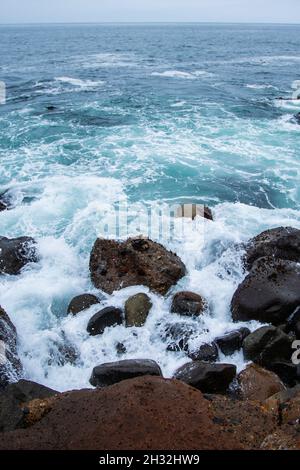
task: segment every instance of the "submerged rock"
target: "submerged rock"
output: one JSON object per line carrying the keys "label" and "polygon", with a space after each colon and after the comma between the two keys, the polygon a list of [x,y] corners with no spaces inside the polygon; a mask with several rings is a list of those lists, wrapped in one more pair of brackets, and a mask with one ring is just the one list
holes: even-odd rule
{"label": "submerged rock", "polygon": [[49,388],[31,381],[21,380],[16,383],[9,384],[4,390],[0,391],[0,432],[5,432],[14,430],[18,428],[22,428],[26,426],[27,409],[26,404],[35,399],[42,399],[54,396],[59,393]]}
{"label": "submerged rock", "polygon": [[[127,380],[101,390],[79,390],[62,394],[54,403],[50,412],[39,422],[27,429],[0,434],[0,449],[47,450],[122,450],[180,450],[239,449],[243,448],[234,434],[216,423],[210,404],[199,391],[180,382],[164,379],[160,377],[140,377],[132,380]],[[261,430],[269,430],[265,412],[261,410],[264,426],[260,426]],[[251,416],[244,412],[244,423],[252,423]],[[248,436],[252,430],[248,430],[243,433]]]}
{"label": "submerged rock", "polygon": [[143,293],[139,293],[131,297],[126,301],[125,306],[125,322],[127,327],[142,327],[145,323],[147,319],[149,313],[152,307],[152,303],[148,295]]}
{"label": "submerged rock", "polygon": [[95,314],[89,321],[87,326],[87,330],[89,334],[93,336],[98,335],[103,333],[106,327],[122,324],[123,318],[123,314],[122,310],[114,307],[106,307],[100,311]]}
{"label": "submerged rock", "polygon": [[154,376],[162,376],[161,370],[158,364],[153,360],[137,359],[127,360],[103,364],[94,368],[92,374],[90,381],[91,385],[98,387],[105,387],[120,382],[124,380],[131,379],[136,377],[149,375]]}
{"label": "submerged rock", "polygon": [[171,323],[166,325],[161,335],[162,339],[166,341],[167,345],[167,350],[172,351],[187,351],[189,346],[189,339],[196,333],[196,329],[194,324],[183,322],[179,322],[177,323]]}
{"label": "submerged rock", "polygon": [[273,370],[274,364],[285,360],[290,361],[293,350],[292,349],[292,339],[280,329],[272,326],[264,326],[255,331],[248,336],[246,338],[243,343],[243,350],[245,358],[271,370]]}
{"label": "submerged rock", "polygon": [[213,342],[210,344],[206,343],[202,344],[197,348],[192,350],[189,350],[189,352],[188,356],[194,361],[212,362],[216,362],[217,360],[219,355],[217,345]]}
{"label": "submerged rock", "polygon": [[276,374],[261,367],[255,364],[251,364],[244,370],[239,374],[237,378],[239,385],[239,395],[242,399],[257,400],[263,401],[275,394],[284,391],[286,388],[282,382]]}
{"label": "submerged rock", "polygon": [[236,366],[229,364],[210,364],[205,362],[195,361],[194,362],[186,364],[181,367],[175,372],[174,377],[175,378],[184,382],[198,389],[204,393],[225,393],[236,375]]}
{"label": "submerged rock", "polygon": [[174,295],[171,307],[171,312],[186,316],[198,316],[204,312],[207,306],[206,301],[199,295],[192,292],[183,291],[177,293]]}
{"label": "submerged rock", "polygon": [[4,310],[0,306],[0,389],[4,387],[9,383],[18,380],[22,374],[23,370],[21,362],[18,355],[17,348],[17,332],[15,327],[8,316]]}
{"label": "submerged rock", "polygon": [[249,241],[246,251],[246,260],[248,268],[251,268],[256,260],[262,257],[272,257],[296,262],[300,262],[300,230],[292,227],[280,227],[272,229],[263,232]]}
{"label": "submerged rock", "polygon": [[274,325],[279,325],[287,320],[288,318],[300,304],[300,265],[294,262],[285,260],[269,258],[259,258],[255,263],[249,274],[239,286],[232,299],[231,306],[232,315],[234,321],[242,321],[257,320],[263,323],[271,323]]}
{"label": "submerged rock", "polygon": [[0,212],[3,211],[5,211],[7,209],[7,205],[2,201],[1,200],[0,198]]}
{"label": "submerged rock", "polygon": [[99,298],[92,294],[83,294],[77,296],[72,299],[68,307],[68,314],[71,314],[76,315],[76,314],[89,308],[92,306],[100,303],[100,299]]}
{"label": "submerged rock", "polygon": [[22,269],[26,265],[31,262],[37,262],[38,260],[37,252],[36,247],[36,243],[34,239],[30,237],[22,237],[13,239],[9,239],[5,237],[0,237],[0,274],[6,274],[15,275],[19,274]]}
{"label": "submerged rock", "polygon": [[135,285],[143,285],[147,286],[152,290],[163,295],[181,278],[185,275],[186,269],[179,257],[173,253],[167,250],[161,245],[148,239],[138,238],[131,238],[124,242],[102,239],[97,239],[93,248],[90,259],[90,269],[92,281],[96,287],[110,294],[114,291],[123,288]]}
{"label": "submerged rock", "polygon": [[247,328],[242,328],[229,332],[222,336],[217,338],[214,340],[216,344],[224,355],[232,355],[236,351],[241,349],[244,339],[250,334],[250,330]]}

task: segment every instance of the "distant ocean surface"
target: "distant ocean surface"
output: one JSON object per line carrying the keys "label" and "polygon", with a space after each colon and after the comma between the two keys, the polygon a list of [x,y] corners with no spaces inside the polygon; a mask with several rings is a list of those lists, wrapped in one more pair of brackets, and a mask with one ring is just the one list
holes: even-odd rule
{"label": "distant ocean surface", "polygon": [[[126,345],[125,358],[150,358],[158,361],[167,377],[188,360],[183,353],[167,352],[156,324],[174,320],[169,312],[170,297],[164,298],[151,294],[154,306],[146,325],[139,329],[118,326],[108,330],[100,337],[88,337],[86,325],[95,308],[71,319],[66,314],[67,305],[74,295],[94,290],[89,278],[88,261],[92,245],[98,235],[113,236],[101,232],[104,221],[108,220],[116,202],[125,201],[132,210],[139,204],[204,203],[212,208],[216,222],[206,224],[204,242],[187,223],[186,238],[165,244],[180,255],[188,267],[188,275],[174,290],[189,289],[206,296],[211,310],[199,327],[198,343],[209,340],[233,327],[230,315],[230,300],[243,274],[235,246],[266,229],[282,225],[300,226],[300,126],[293,117],[300,109],[300,102],[286,100],[295,91],[291,85],[300,78],[300,26],[270,25],[169,24],[111,25],[91,25],[0,26],[0,80],[6,83],[7,103],[0,106],[0,193],[7,190],[15,209],[0,214],[0,235],[10,237],[30,235],[38,241],[42,261],[26,270],[18,277],[0,277],[0,304],[7,310],[18,330],[20,342],[19,349],[27,377],[60,390],[89,386],[90,372],[95,365],[119,359],[115,346],[119,341]],[[59,357],[62,345],[75,344],[80,358],[76,364],[61,364]],[[106,304],[122,306],[130,294],[148,289],[133,286],[105,299]],[[225,360],[244,368],[241,352]]]}

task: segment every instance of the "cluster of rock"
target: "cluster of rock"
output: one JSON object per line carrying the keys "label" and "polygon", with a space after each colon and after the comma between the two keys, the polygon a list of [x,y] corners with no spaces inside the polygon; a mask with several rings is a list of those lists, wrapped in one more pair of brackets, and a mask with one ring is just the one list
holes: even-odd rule
{"label": "cluster of rock", "polygon": [[[172,380],[163,379],[159,365],[150,359],[123,360],[97,365],[93,369],[90,382],[96,388],[93,392],[83,391],[62,394],[38,388],[37,384],[29,385],[39,393],[19,394],[9,382],[18,380],[22,372],[22,366],[17,354],[17,333],[6,312],[0,309],[0,339],[5,346],[5,358],[0,368],[0,386],[3,390],[0,400],[12,399],[12,406],[18,409],[16,422],[10,427],[0,422],[0,431],[25,428],[14,432],[14,439],[8,439],[4,433],[0,438],[0,448],[15,448],[77,448],[86,445],[85,432],[95,437],[91,445],[101,449],[127,447],[127,436],[133,435],[131,429],[141,429],[141,441],[134,443],[135,448],[190,448],[192,444],[200,448],[273,448],[299,448],[299,416],[293,420],[286,420],[300,410],[300,368],[291,361],[293,340],[300,339],[300,230],[281,227],[264,232],[253,239],[245,247],[245,269],[248,273],[233,295],[231,306],[232,317],[235,322],[254,320],[267,324],[252,332],[246,327],[240,327],[192,350],[189,340],[197,333],[195,323],[186,321],[202,315],[209,309],[206,300],[196,293],[186,291],[178,292],[172,297],[171,310],[177,321],[157,326],[168,351],[181,351],[186,353],[188,362],[176,371]],[[90,256],[90,272],[94,286],[107,294],[129,286],[143,285],[159,295],[165,295],[186,273],[186,267],[177,255],[167,250],[161,245],[145,238],[131,238],[124,242],[102,239],[96,241]],[[77,315],[90,307],[99,305],[99,310],[88,320],[87,331],[92,336],[101,335],[107,327],[123,324],[127,327],[144,327],[152,307],[151,299],[146,293],[139,293],[127,299],[123,309],[112,306],[101,307],[101,295],[85,294],[73,298],[68,308],[69,315]],[[0,274],[18,275],[27,263],[38,261],[37,247],[33,239],[26,237],[12,240],[2,237],[0,241]],[[115,442],[107,439],[107,428],[98,423],[111,423],[115,407],[114,396],[118,397],[118,410],[125,408],[114,425],[122,424],[123,436]],[[241,349],[246,360],[252,361],[251,365],[238,375],[235,365],[217,362],[222,354],[228,356]],[[87,430],[78,425],[74,405],[83,398],[87,404],[85,408]],[[168,429],[170,436],[155,425],[145,428],[145,414],[151,412],[155,416],[160,415],[164,429]],[[74,439],[58,442],[51,430],[65,426]],[[131,424],[126,421],[126,416],[134,406],[135,398],[138,404]],[[283,420],[281,406],[291,402],[291,410]],[[182,422],[182,433],[174,437],[174,422],[178,431],[178,420]],[[196,428],[190,423],[191,437],[187,425],[187,417],[192,415]],[[251,442],[244,423],[253,426]],[[127,350],[120,342],[117,346],[120,356]],[[165,441],[157,442],[155,436],[166,435]],[[96,413],[100,420],[88,420]],[[230,415],[236,417],[236,424],[232,425]],[[195,411],[195,402],[203,414]],[[216,444],[207,436],[216,436]],[[124,402],[124,408],[119,403],[120,396]],[[16,394],[23,397],[16,403]],[[14,387],[26,386],[22,382]],[[229,433],[233,433],[234,439],[229,438]]]}

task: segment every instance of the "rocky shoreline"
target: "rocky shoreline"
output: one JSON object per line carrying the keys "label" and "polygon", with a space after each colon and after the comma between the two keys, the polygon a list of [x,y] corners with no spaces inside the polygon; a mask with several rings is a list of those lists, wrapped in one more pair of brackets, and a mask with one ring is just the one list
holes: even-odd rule
{"label": "rocky shoreline", "polygon": [[[231,304],[233,322],[259,321],[263,326],[251,332],[247,327],[238,327],[193,350],[188,341],[195,334],[194,326],[179,320],[199,317],[209,310],[207,300],[194,292],[180,291],[173,296],[170,311],[179,321],[164,326],[160,332],[168,351],[180,351],[186,354],[187,362],[176,371],[172,379],[163,378],[161,369],[155,361],[142,359],[121,360],[126,348],[121,342],[117,346],[120,361],[95,365],[89,381],[95,389],[59,393],[23,379],[24,372],[17,350],[17,331],[5,311],[0,308],[0,339],[4,347],[4,360],[0,368],[0,449],[300,449],[300,366],[292,361],[295,342],[300,339],[300,230],[290,227],[278,227],[259,234],[244,246],[244,260],[245,278],[234,293]],[[90,307],[99,305],[99,310],[88,320],[87,331],[92,336],[102,335],[107,327],[120,326],[142,328],[152,307],[150,296],[142,292],[128,298],[123,309],[112,306],[101,307],[102,295],[130,286],[143,285],[162,297],[187,274],[186,267],[178,256],[150,239],[139,237],[121,241],[97,239],[92,250],[89,263],[91,279],[99,295],[84,293],[71,300],[67,315],[79,315]],[[0,236],[0,275],[18,275],[28,263],[36,263],[39,259],[38,246],[33,238],[25,237],[11,240]],[[240,349],[249,364],[239,375],[235,365],[220,362],[220,356],[229,356]],[[65,345],[61,354],[66,361],[73,361],[77,353],[72,345]]]}

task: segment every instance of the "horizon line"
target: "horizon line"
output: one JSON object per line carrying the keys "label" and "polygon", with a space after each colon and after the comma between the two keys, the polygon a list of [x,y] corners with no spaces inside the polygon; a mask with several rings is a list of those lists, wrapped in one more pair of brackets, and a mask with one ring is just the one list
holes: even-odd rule
{"label": "horizon line", "polygon": [[198,21],[146,21],[134,20],[132,21],[103,21],[99,22],[91,21],[87,21],[83,22],[79,21],[57,21],[51,22],[45,21],[23,22],[9,22],[1,23],[0,21],[0,26],[15,26],[38,25],[94,25],[117,24],[123,25],[136,24],[229,24],[227,25],[233,24],[238,25],[242,24],[255,25],[296,25],[300,25],[300,21],[295,23],[295,22],[264,21]]}

